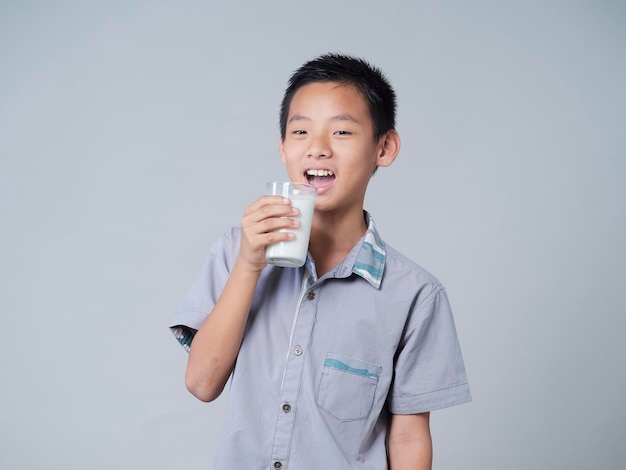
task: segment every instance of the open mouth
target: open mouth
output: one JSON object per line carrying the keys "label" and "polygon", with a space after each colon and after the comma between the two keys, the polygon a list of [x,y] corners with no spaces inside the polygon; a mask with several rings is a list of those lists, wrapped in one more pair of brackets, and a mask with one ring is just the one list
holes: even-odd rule
{"label": "open mouth", "polygon": [[334,173],[330,170],[324,169],[310,169],[305,172],[305,176],[308,183],[317,187],[324,187],[331,184],[334,181],[335,177]]}

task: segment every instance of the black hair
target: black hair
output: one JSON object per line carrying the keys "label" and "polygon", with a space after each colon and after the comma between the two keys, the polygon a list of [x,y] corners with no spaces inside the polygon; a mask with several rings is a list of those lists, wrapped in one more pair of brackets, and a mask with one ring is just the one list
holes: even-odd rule
{"label": "black hair", "polygon": [[363,96],[368,104],[374,129],[374,139],[377,140],[387,132],[395,128],[396,100],[395,92],[389,82],[380,69],[360,58],[336,53],[327,53],[307,62],[295,71],[291,76],[281,104],[280,113],[280,124],[281,140],[286,137],[286,123],[291,102],[297,90],[305,85],[316,82],[336,82],[346,85],[354,86]]}

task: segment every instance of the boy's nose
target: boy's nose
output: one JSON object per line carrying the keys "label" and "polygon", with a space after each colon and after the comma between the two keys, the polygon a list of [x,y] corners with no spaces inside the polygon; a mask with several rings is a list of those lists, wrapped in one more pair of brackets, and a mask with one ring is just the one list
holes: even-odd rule
{"label": "boy's nose", "polygon": [[318,137],[312,141],[307,151],[307,156],[310,158],[327,158],[331,157],[332,153],[326,139],[322,137]]}

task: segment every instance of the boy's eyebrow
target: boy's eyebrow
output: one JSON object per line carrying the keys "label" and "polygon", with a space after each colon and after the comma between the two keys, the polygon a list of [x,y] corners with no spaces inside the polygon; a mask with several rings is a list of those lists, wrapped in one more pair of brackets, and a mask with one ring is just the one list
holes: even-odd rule
{"label": "boy's eyebrow", "polygon": [[335,116],[331,118],[331,120],[348,121],[350,121],[360,125],[360,121],[353,116],[349,114],[341,114]]}
{"label": "boy's eyebrow", "polygon": [[288,122],[306,120],[310,120],[310,119],[302,115],[295,114],[297,115],[293,115],[288,121]]}
{"label": "boy's eyebrow", "polygon": [[[340,114],[330,118],[329,120],[334,121],[349,121],[353,122],[357,124],[361,124],[359,120],[349,114]],[[290,123],[294,121],[310,121],[311,119],[303,115],[295,114],[287,121]]]}

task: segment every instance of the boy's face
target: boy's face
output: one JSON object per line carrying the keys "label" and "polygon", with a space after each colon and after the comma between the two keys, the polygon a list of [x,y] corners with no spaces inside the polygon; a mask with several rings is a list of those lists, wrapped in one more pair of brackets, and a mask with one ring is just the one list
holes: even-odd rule
{"label": "boy's face", "polygon": [[313,184],[318,188],[316,211],[339,211],[362,210],[366,188],[372,174],[377,166],[387,166],[392,163],[399,149],[399,138],[394,130],[374,141],[374,129],[367,102],[361,93],[354,87],[333,82],[315,82],[301,87],[293,96],[287,117],[285,138],[280,143],[281,160],[286,166],[291,181]]}

